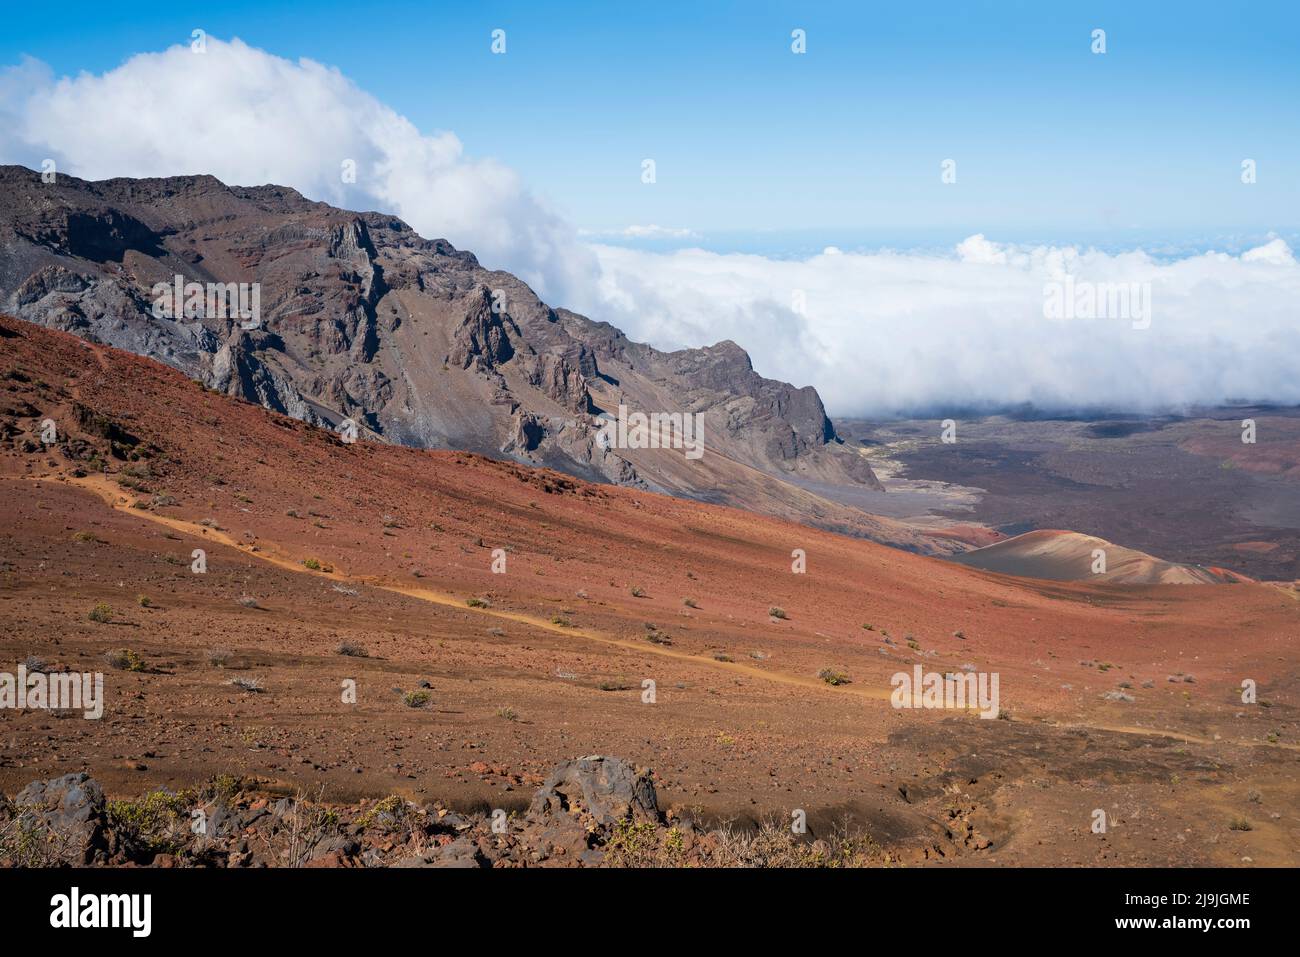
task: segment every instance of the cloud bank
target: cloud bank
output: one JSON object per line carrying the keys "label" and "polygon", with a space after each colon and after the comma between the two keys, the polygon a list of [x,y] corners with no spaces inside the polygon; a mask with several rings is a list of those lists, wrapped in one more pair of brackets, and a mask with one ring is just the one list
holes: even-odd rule
{"label": "cloud bank", "polygon": [[[235,41],[208,38],[202,54],[184,46],[134,56],[106,74],[55,79],[44,65],[30,59],[0,75],[0,160],[38,168],[44,158],[54,158],[60,171],[88,179],[209,173],[232,185],[290,185],[311,198],[356,210],[374,209],[400,216],[427,238],[446,238],[481,255],[486,264],[507,267],[551,298],[567,297],[572,286],[590,282],[596,265],[570,226],[528,191],[516,172],[492,160],[468,158],[460,140],[449,131],[423,135],[412,123],[364,91],[337,70],[306,59],[291,61]],[[345,181],[344,163],[355,164],[355,182]]]}
{"label": "cloud bank", "polygon": [[[692,249],[656,255],[612,246],[596,246],[601,268],[600,286],[583,305],[637,337],[673,348],[730,338],[747,347],[759,372],[818,387],[832,414],[875,414],[975,407],[1002,408],[1028,403],[1046,409],[1156,410],[1239,399],[1300,402],[1300,265],[1280,238],[1236,257],[1212,252],[1163,263],[1140,251],[1121,254],[1056,247],[1025,247],[996,243],[976,234],[947,254],[897,252],[850,254],[834,250],[797,262]],[[1050,320],[1045,314],[1045,288],[1068,277],[1073,287],[1111,288],[1136,284],[1149,292],[1149,315]]]}
{"label": "cloud bank", "polygon": [[[697,346],[731,338],[746,348],[763,374],[818,388],[832,414],[880,414],[1030,404],[1046,409],[1154,410],[1245,399],[1300,403],[1299,264],[1280,238],[1237,256],[1210,252],[1165,262],[1140,251],[1118,254],[1065,247],[1008,245],[974,235],[946,253],[826,251],[805,260],[789,260],[689,249],[666,253],[583,243],[575,230],[527,189],[518,173],[492,160],[471,158],[452,132],[425,133],[333,69],[309,60],[290,61],[247,46],[209,38],[205,54],[183,46],[133,57],[113,71],[56,79],[45,65],[30,60],[0,73],[0,160],[35,167],[52,157],[62,171],[89,179],[207,173],[234,184],[280,183],[341,207],[395,212],[426,237],[442,237],[525,279],[552,304],[569,306],[662,348]],[[1068,278],[1072,289],[1136,284],[1151,296],[1147,326],[1124,318],[1047,318],[1044,287]],[[355,183],[341,175],[347,159],[356,162]],[[678,231],[634,226],[655,238]]]}

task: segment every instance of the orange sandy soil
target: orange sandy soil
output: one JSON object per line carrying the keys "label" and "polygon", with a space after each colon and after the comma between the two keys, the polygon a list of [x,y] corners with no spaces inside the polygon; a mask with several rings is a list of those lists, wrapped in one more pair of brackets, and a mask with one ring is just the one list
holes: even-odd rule
{"label": "orange sandy soil", "polygon": [[[329,432],[208,391],[163,365],[9,319],[0,319],[0,420],[13,426],[0,447],[0,671],[36,653],[57,669],[105,671],[107,707],[102,721],[39,711],[0,711],[0,789],[11,795],[30,780],[88,769],[113,797],[196,784],[222,773],[254,778],[269,792],[307,791],[341,803],[391,793],[468,808],[523,807],[543,774],[559,760],[590,753],[613,754],[654,769],[661,803],[743,823],[805,809],[813,832],[848,820],[909,861],[969,864],[1297,864],[1300,860],[1298,601],[1292,589],[1264,584],[1135,587],[1036,582],[994,575],[745,512],[607,486],[467,454],[343,442]],[[890,707],[890,676],[917,661],[928,671],[997,671],[1007,720]],[[145,456],[134,463],[112,457],[85,409],[125,429]],[[142,655],[148,671],[110,670],[103,654],[123,647]],[[33,448],[43,418],[59,423],[61,444]],[[429,705],[410,709],[401,697],[428,681]],[[1240,683],[1251,677],[1265,706],[1241,704]],[[829,666],[852,681],[833,688],[816,677]],[[207,574],[189,571],[194,547],[207,550]],[[108,471],[91,471],[85,446],[101,449]],[[1097,807],[1110,815],[1108,834],[1089,831]],[[265,690],[244,693],[227,682],[254,676]],[[363,645],[369,658],[337,655],[341,641]],[[506,574],[491,573],[494,548],[508,550]],[[357,704],[341,702],[342,681],[357,681]],[[807,573],[791,573],[794,548],[806,550]],[[97,603],[112,607],[109,624],[88,620]],[[1103,700],[1126,681],[1134,702]],[[656,682],[656,703],[642,703],[642,680]],[[210,650],[230,651],[225,668],[209,664]],[[333,572],[310,571],[301,562],[314,557]]]}

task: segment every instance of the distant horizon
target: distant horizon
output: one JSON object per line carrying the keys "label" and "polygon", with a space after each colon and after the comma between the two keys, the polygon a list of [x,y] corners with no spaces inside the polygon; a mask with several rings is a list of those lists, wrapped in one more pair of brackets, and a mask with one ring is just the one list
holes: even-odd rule
{"label": "distant horizon", "polygon": [[[1236,255],[1279,237],[1293,249],[1300,248],[1300,225],[1263,230],[1250,230],[1221,226],[1194,229],[1183,227],[1091,227],[1073,230],[1066,226],[1053,233],[1013,226],[952,226],[936,224],[779,227],[685,229],[656,223],[606,230],[579,228],[575,234],[585,242],[658,252],[695,249],[721,254],[738,253],[790,259],[811,257],[831,248],[848,253],[907,252],[944,252],[976,234],[1000,243],[1093,249],[1110,253],[1140,250],[1161,261],[1213,251]],[[158,176],[125,178],[170,178],[206,175],[220,179],[226,186],[248,188],[271,186],[294,188],[288,182],[229,182],[212,173],[179,172]],[[343,207],[351,212],[401,216],[394,208]],[[450,236],[421,234],[424,239],[444,239],[463,251],[476,252],[473,247],[458,243]],[[76,177],[93,183],[122,177]],[[16,163],[36,175],[40,168]],[[319,197],[302,192],[311,201],[327,201]]]}

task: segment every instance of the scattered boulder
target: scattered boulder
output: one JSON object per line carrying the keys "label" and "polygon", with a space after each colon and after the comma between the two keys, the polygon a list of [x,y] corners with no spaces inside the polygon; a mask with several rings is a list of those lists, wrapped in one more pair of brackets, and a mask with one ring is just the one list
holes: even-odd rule
{"label": "scattered boulder", "polygon": [[105,850],[105,799],[101,786],[87,773],[79,772],[48,780],[29,783],[15,798],[19,827],[26,832],[39,834],[44,843],[39,853],[44,861],[72,866],[82,866],[92,863],[97,852]]}
{"label": "scattered boulder", "polygon": [[659,817],[657,798],[649,772],[636,770],[623,759],[600,756],[585,756],[559,764],[547,778],[534,797],[528,813],[531,818],[546,818],[561,813],[586,813],[601,827],[609,827],[620,821],[629,820],[657,822]]}
{"label": "scattered boulder", "polygon": [[476,868],[489,867],[490,863],[483,854],[477,843],[468,836],[463,836],[444,846],[427,866],[442,868]]}
{"label": "scattered boulder", "polygon": [[[545,778],[526,812],[511,814],[501,827],[498,815],[464,814],[436,804],[417,805],[395,796],[374,802],[329,806],[296,798],[273,798],[254,790],[184,792],[192,796],[179,806],[163,801],[161,814],[183,826],[165,829],[166,842],[151,842],[128,816],[108,808],[100,785],[85,772],[28,784],[13,801],[0,801],[0,866],[78,866],[229,867],[302,866],[314,868],[394,867],[411,868],[471,868],[619,866],[650,859],[671,831],[676,843],[662,851],[675,861],[703,863],[707,860],[692,824],[661,814],[651,772],[614,757],[591,755],[562,762]],[[189,811],[203,809],[207,826],[199,835],[184,827]],[[142,811],[154,807],[151,797],[125,804]]]}

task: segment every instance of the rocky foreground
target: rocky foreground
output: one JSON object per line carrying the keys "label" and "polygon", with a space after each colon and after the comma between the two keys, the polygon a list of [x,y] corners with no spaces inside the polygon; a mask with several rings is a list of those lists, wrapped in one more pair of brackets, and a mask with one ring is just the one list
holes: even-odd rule
{"label": "rocky foreground", "polygon": [[651,773],[615,757],[587,756],[559,764],[538,789],[525,813],[464,814],[434,803],[419,805],[396,795],[351,806],[335,806],[303,795],[274,797],[232,778],[218,778],[195,790],[151,792],[137,800],[107,800],[98,781],[83,772],[32,783],[0,805],[0,867],[106,866],[145,867],[452,867],[608,866],[849,867],[893,862],[865,835],[838,834],[829,839],[814,839],[773,823],[743,834],[728,827],[705,831],[688,815],[660,812]]}

